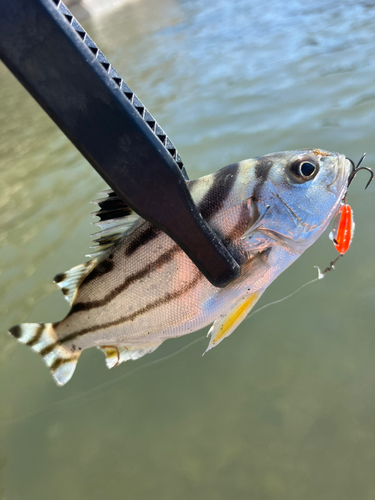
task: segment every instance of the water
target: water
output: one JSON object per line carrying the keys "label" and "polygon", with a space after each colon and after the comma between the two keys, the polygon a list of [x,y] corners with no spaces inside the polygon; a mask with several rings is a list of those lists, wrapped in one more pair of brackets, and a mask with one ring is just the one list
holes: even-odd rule
{"label": "water", "polygon": [[[70,384],[58,389],[39,357],[6,335],[7,328],[17,322],[58,321],[69,308],[50,280],[55,274],[81,262],[90,244],[90,202],[105,185],[3,66],[0,70],[0,267],[0,318],[0,499],[17,500],[128,498],[134,500],[154,499],[351,500],[375,500],[375,366],[374,304],[375,296],[374,229],[375,183],[364,193],[365,175],[359,175],[351,187],[349,201],[354,210],[357,226],[353,246],[334,272],[289,299],[245,321],[231,338],[202,358],[207,343],[202,332],[168,342],[150,356],[107,372],[100,351],[86,351]],[[374,165],[375,101],[375,3],[370,1],[274,1],[142,0],[124,7],[103,19],[85,21],[84,26],[129,85],[158,120],[178,148],[192,179],[232,162],[275,151],[311,147],[339,151],[356,160],[367,150],[366,166]],[[271,286],[259,305],[281,298],[315,276],[313,265],[326,266],[336,253],[326,234]]]}

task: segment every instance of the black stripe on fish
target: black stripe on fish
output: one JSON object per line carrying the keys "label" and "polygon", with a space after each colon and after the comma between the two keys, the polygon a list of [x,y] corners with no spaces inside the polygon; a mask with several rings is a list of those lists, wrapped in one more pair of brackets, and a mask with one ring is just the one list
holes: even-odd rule
{"label": "black stripe on fish", "polygon": [[[69,316],[81,311],[87,311],[96,308],[102,307],[106,305],[127,289],[132,284],[150,273],[161,265],[168,263],[175,253],[182,251],[178,245],[174,245],[171,249],[167,251],[154,261],[147,265],[142,269],[127,277],[125,281],[112,290],[104,297],[100,299],[87,302],[76,302],[72,307]],[[240,238],[250,224],[250,216],[248,208],[245,203],[241,210],[237,224],[233,228],[227,237],[221,236],[217,230],[216,232],[223,240],[225,244],[230,245],[234,239]],[[105,260],[101,263],[92,271],[84,281],[81,286],[82,287],[93,279],[100,277],[113,269],[113,262],[110,263]],[[148,229],[156,229],[153,225]]]}
{"label": "black stripe on fish", "polygon": [[[132,284],[145,276],[161,265],[168,263],[175,253],[182,251],[178,245],[174,245],[172,248],[163,254],[157,259],[139,271],[127,277],[124,282],[115,288],[104,297],[100,299],[89,302],[78,302],[73,305],[71,310],[69,316],[80,311],[87,311],[95,308],[104,306],[114,299]],[[95,270],[91,273],[92,275]]]}
{"label": "black stripe on fish", "polygon": [[113,254],[108,255],[106,259],[99,263],[88,275],[84,280],[80,286],[81,289],[93,280],[106,274],[113,270],[114,266],[113,259]]}
{"label": "black stripe on fish", "polygon": [[230,194],[239,173],[239,164],[237,163],[223,168],[214,175],[213,179],[213,183],[204,196],[199,204],[198,208],[203,218],[208,219],[217,213],[222,208]]}
{"label": "black stripe on fish", "polygon": [[266,159],[261,159],[263,160],[258,160],[255,166],[255,175],[257,179],[261,179],[264,183],[266,181],[270,171],[273,165],[273,162],[269,160],[268,162]]}
{"label": "black stripe on fish", "polygon": [[237,222],[226,237],[225,240],[229,245],[235,240],[239,239],[245,232],[255,221],[254,217],[251,217],[250,212],[248,205],[245,202],[241,207],[240,214],[239,214]]}
{"label": "black stripe on fish", "polygon": [[45,325],[41,323],[35,332],[35,334],[28,342],[27,340],[26,345],[31,347],[38,343],[42,335]]}
{"label": "black stripe on fish", "polygon": [[[133,321],[139,316],[146,313],[167,302],[178,298],[189,292],[193,288],[197,285],[202,278],[202,274],[198,272],[192,281],[181,289],[171,293],[168,293],[163,297],[139,309],[128,315],[113,321],[90,327],[84,329],[67,335],[60,339],[59,343],[65,343],[89,333],[119,325],[129,321]],[[42,357],[53,351],[57,344],[48,346],[41,351]]]}
{"label": "black stripe on fish", "polygon": [[[232,248],[233,244],[236,247],[238,246],[238,242],[242,236],[246,231],[254,222],[253,216],[252,218],[247,204],[243,204],[240,211],[237,222],[232,228],[228,235],[225,237],[224,242],[231,250],[232,253],[235,253],[238,248]],[[242,245],[239,246],[242,248]]]}
{"label": "black stripe on fish", "polygon": [[148,226],[138,237],[131,241],[125,250],[125,256],[129,256],[131,255],[142,246],[148,243],[160,234],[161,230],[152,225]]}
{"label": "black stripe on fish", "polygon": [[241,208],[237,221],[230,231],[226,236],[221,238],[225,245],[229,248],[231,253],[239,264],[241,265],[248,260],[248,256],[246,252],[243,248],[243,246],[240,240],[242,236],[257,219],[258,217],[258,210],[253,208],[251,216],[247,203],[244,203]]}
{"label": "black stripe on fish", "polygon": [[[195,286],[199,283],[203,276],[199,271],[194,279],[186,286],[181,289],[171,293],[166,294],[165,296],[151,303],[132,313],[117,320],[87,328],[67,335],[56,342],[46,347],[40,351],[41,356],[46,356],[55,349],[57,345],[73,340],[78,337],[80,337],[88,333],[92,333],[96,331],[114,326],[117,326],[128,321],[132,321],[137,317],[171,300],[175,300],[191,290]],[[269,248],[259,253],[247,262],[249,263],[256,258],[263,260],[267,258],[271,248]],[[59,324],[55,322],[54,327]],[[178,245],[176,248],[179,249]]]}
{"label": "black stripe on fish", "polygon": [[76,360],[77,358],[78,357],[73,357],[71,358],[57,358],[50,367],[49,367],[52,373],[56,372],[58,368],[59,368],[64,364],[69,363]]}
{"label": "black stripe on fish", "polygon": [[[217,173],[214,177],[214,182],[204,197],[198,208],[203,216],[207,217],[211,216],[222,207],[230,193],[238,176],[239,164],[234,164],[226,167]],[[167,263],[177,251],[183,251],[176,245],[162,255],[154,262],[128,277],[122,284],[118,286],[101,299],[89,302],[78,302],[73,305],[69,315],[82,311],[87,311],[95,308],[104,306],[119,295],[127,288],[136,281],[142,278],[152,271],[154,267]],[[154,226],[150,225],[143,230],[143,232],[132,241],[125,250],[125,256],[132,255],[136,250],[150,242],[163,232]],[[113,264],[109,265],[105,259],[87,277],[83,282],[81,288],[94,279],[102,276],[113,269]],[[239,224],[246,224],[249,216],[244,206],[244,212],[245,218],[243,222],[239,220]],[[233,237],[238,235],[232,231],[228,238],[225,238],[225,242],[229,244]],[[218,193],[219,188],[226,196],[220,196],[221,192]]]}
{"label": "black stripe on fish", "polygon": [[273,165],[272,161],[268,161],[264,159],[258,160],[255,166],[255,175],[258,180],[254,187],[252,198],[255,203],[258,201],[261,188],[267,180],[270,171]]}
{"label": "black stripe on fish", "polygon": [[[213,183],[199,204],[198,208],[203,218],[208,218],[217,213],[224,204],[230,193],[237,178],[238,174],[239,164],[237,163],[228,166],[222,169],[214,175],[214,179]],[[147,244],[160,234],[161,230],[150,224],[138,237],[131,241],[125,250],[125,256],[129,256],[136,252],[141,247]]]}
{"label": "black stripe on fish", "polygon": [[[96,331],[120,325],[129,321],[134,321],[139,316],[146,313],[167,302],[179,298],[188,292],[198,284],[203,277],[199,270],[193,280],[181,289],[171,293],[167,293],[164,297],[158,299],[152,303],[145,306],[132,313],[113,321],[90,327],[84,329],[67,335],[60,339],[59,343],[63,344],[89,333],[93,333]],[[259,253],[251,259],[249,259],[248,263],[256,259],[266,260],[272,248],[267,248],[267,249]],[[45,347],[41,352],[44,357],[55,348],[57,344]]]}

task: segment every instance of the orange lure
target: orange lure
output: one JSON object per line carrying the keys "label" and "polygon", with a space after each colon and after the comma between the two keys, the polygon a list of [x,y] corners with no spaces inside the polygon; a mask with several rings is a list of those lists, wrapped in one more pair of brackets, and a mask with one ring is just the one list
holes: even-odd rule
{"label": "orange lure", "polygon": [[[318,268],[319,272],[318,278],[320,279],[324,277],[326,273],[334,269],[336,263],[348,250],[351,244],[354,234],[355,223],[353,217],[353,212],[350,206],[346,202],[346,194],[337,214],[335,217],[332,230],[329,235],[329,236],[340,255],[322,272]],[[348,187],[349,187],[354,178],[360,170],[365,170],[370,173],[370,178],[365,187],[366,190],[373,179],[374,174],[370,168],[366,167],[361,167],[361,165],[367,153],[364,153],[356,166],[351,159],[350,161],[352,165],[352,171],[348,179]]]}
{"label": "orange lure", "polygon": [[353,218],[353,212],[349,204],[343,203],[340,207],[339,211],[336,217],[332,231],[330,234],[330,238],[333,242],[336,249],[341,255],[345,254],[348,250],[352,241],[354,233],[355,224]]}

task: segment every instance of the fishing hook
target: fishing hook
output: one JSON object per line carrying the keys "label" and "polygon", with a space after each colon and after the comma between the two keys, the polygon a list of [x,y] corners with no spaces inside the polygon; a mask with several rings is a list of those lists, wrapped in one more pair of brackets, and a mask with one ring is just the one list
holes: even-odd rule
{"label": "fishing hook", "polygon": [[373,179],[374,175],[373,171],[370,168],[366,167],[360,167],[361,164],[365,158],[366,154],[367,153],[364,153],[356,166],[355,166],[353,161],[349,159],[348,159],[350,162],[352,166],[352,171],[348,179],[348,187],[349,187],[354,178],[360,170],[365,170],[369,172],[370,174],[370,178],[365,187],[366,190],[367,188]]}

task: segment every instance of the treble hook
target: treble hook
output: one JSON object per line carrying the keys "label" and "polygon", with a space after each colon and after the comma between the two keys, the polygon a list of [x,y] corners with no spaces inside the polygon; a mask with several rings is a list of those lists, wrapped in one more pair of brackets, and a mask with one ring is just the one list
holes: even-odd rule
{"label": "treble hook", "polygon": [[352,171],[348,179],[348,187],[349,187],[354,178],[360,170],[365,170],[369,172],[370,174],[370,178],[365,187],[366,190],[367,188],[373,179],[374,175],[373,171],[370,168],[366,167],[360,167],[361,164],[365,158],[366,154],[367,153],[364,153],[356,166],[355,166],[353,161],[349,159],[350,162],[352,166]]}

